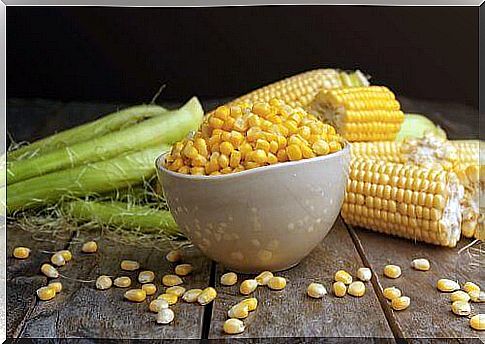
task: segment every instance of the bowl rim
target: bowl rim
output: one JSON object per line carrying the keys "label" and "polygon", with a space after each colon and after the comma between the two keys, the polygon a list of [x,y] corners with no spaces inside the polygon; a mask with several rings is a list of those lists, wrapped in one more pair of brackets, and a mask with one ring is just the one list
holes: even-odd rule
{"label": "bowl rim", "polygon": [[160,170],[169,175],[176,178],[191,180],[202,180],[206,181],[211,180],[221,180],[241,177],[253,174],[257,174],[266,171],[284,168],[286,167],[300,165],[315,161],[323,161],[338,157],[348,153],[350,153],[350,144],[346,141],[344,141],[344,147],[339,151],[322,156],[294,161],[288,161],[283,163],[279,163],[271,165],[267,165],[239,172],[212,176],[208,175],[191,175],[174,172],[167,169],[161,162],[170,151],[164,153],[158,156],[155,161],[155,166],[158,172]]}

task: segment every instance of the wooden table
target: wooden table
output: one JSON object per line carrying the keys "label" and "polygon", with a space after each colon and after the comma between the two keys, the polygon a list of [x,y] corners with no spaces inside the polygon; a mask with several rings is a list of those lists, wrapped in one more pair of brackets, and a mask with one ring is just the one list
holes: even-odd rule
{"label": "wooden table", "polygon": [[[133,304],[123,300],[123,289],[114,288],[104,291],[95,290],[93,283],[81,283],[67,279],[63,281],[64,289],[54,300],[47,302],[38,301],[34,294],[37,288],[47,283],[46,278],[39,274],[39,267],[50,255],[44,252],[68,248],[74,253],[74,260],[59,271],[70,278],[93,280],[100,274],[119,275],[119,262],[123,259],[136,259],[146,268],[156,272],[158,285],[163,274],[173,271],[173,266],[163,258],[170,248],[166,243],[154,243],[157,248],[146,248],[119,243],[102,236],[100,231],[81,231],[78,236],[58,238],[57,242],[33,240],[31,232],[19,229],[14,222],[8,225],[7,256],[7,333],[9,337],[24,338],[83,337],[91,338],[182,339],[236,339],[259,342],[262,337],[279,342],[309,341],[314,342],[365,341],[401,342],[404,338],[410,342],[459,337],[459,342],[470,343],[485,341],[485,333],[472,330],[468,325],[468,319],[451,314],[448,295],[439,293],[435,288],[436,280],[446,277],[464,282],[471,279],[485,287],[483,254],[479,265],[471,264],[472,259],[479,259],[466,250],[459,254],[460,249],[471,241],[463,239],[455,249],[431,246],[347,226],[339,218],[328,236],[295,268],[279,273],[288,279],[288,288],[277,292],[261,287],[254,293],[261,304],[245,321],[247,328],[244,333],[233,337],[222,334],[222,327],[228,308],[242,298],[236,287],[224,287],[219,284],[220,275],[225,271],[223,267],[205,258],[194,248],[187,248],[185,260],[195,266],[195,273],[185,278],[187,288],[214,286],[219,293],[215,302],[205,307],[179,302],[173,307],[176,317],[172,324],[163,326],[156,324],[153,314],[147,311],[147,303]],[[39,138],[57,130],[81,123],[116,108],[116,104],[63,103],[41,100],[15,100],[9,100],[7,111],[10,130],[15,131],[20,139]],[[478,138],[478,113],[467,106],[412,100],[400,97],[406,111],[426,113],[449,133],[450,138]],[[367,293],[361,298],[337,298],[330,294],[319,301],[306,297],[306,286],[313,281],[320,281],[330,290],[333,273],[342,268],[352,273],[362,266],[370,267],[375,273],[371,282],[367,283]],[[382,295],[382,288],[392,285],[399,287],[412,301],[408,310],[394,312]],[[382,268],[390,262],[403,267],[403,276],[395,281],[383,277]],[[23,262],[10,257],[12,249],[18,245],[29,246],[33,251],[32,256]],[[94,238],[99,242],[100,252],[90,255],[80,253],[80,242]],[[411,259],[423,256],[431,261],[430,272],[419,272],[410,268]],[[485,304],[474,303],[474,313],[485,312]],[[22,114],[31,113],[32,119],[27,124]],[[206,102],[206,110],[218,102]]]}

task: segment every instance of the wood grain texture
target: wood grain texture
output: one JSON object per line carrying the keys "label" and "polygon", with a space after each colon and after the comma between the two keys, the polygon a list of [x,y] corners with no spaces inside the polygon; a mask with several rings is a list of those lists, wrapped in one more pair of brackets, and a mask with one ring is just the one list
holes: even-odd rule
{"label": "wood grain texture", "polygon": [[[38,302],[25,323],[20,337],[42,337],[71,338],[75,337],[92,338],[144,338],[148,339],[173,338],[201,338],[204,307],[180,302],[172,307],[176,315],[174,322],[169,325],[158,325],[155,320],[155,314],[148,311],[148,303],[164,290],[161,284],[161,279],[164,274],[173,272],[174,265],[166,261],[164,257],[170,248],[165,244],[154,243],[158,248],[146,248],[126,245],[106,239],[98,238],[99,250],[97,254],[85,254],[80,252],[80,244],[73,244],[69,247],[74,256],[73,260],[59,270],[62,274],[71,278],[93,281],[101,274],[113,276],[130,276],[133,282],[132,288],[141,287],[137,280],[137,272],[129,272],[121,271],[119,266],[122,259],[131,259],[139,261],[142,269],[153,270],[156,274],[155,283],[159,289],[156,295],[150,297],[144,302],[137,304],[124,300],[123,295],[127,289],[113,287],[104,291],[96,290],[94,282],[84,283],[67,279],[61,279],[64,289],[55,299],[45,302]],[[184,287],[191,288],[208,286],[210,262],[204,258],[193,248],[185,250],[185,261],[194,265],[194,273],[184,278]],[[78,240],[83,241],[98,237],[100,233],[82,233]]]}
{"label": "wood grain texture", "polygon": [[[371,337],[394,338],[370,283],[367,283],[367,292],[361,299],[348,296],[339,299],[331,294],[331,287],[334,273],[339,269],[344,269],[354,274],[363,264],[346,229],[339,219],[323,242],[318,245],[297,267],[277,274],[286,278],[288,283],[286,288],[281,291],[273,291],[266,287],[259,287],[253,295],[258,299],[259,303],[257,310],[253,312],[244,321],[247,327],[244,333],[234,336],[229,336],[222,333],[222,326],[227,317],[227,310],[245,297],[238,292],[241,280],[252,277],[248,275],[240,275],[237,285],[229,287],[221,286],[219,282],[221,274],[225,272],[223,268],[218,265],[216,276],[216,285],[219,295],[214,304],[209,338],[257,338],[280,337],[355,337]],[[322,299],[311,299],[306,294],[306,288],[312,282],[322,282],[329,293]],[[373,314],[362,322],[360,318],[365,314]]]}
{"label": "wood grain texture", "polygon": [[[397,286],[403,293],[411,298],[411,304],[409,308],[403,311],[393,311],[385,300],[386,312],[391,318],[391,326],[396,326],[395,330],[406,338],[478,338],[485,339],[485,333],[473,330],[468,324],[468,318],[454,315],[451,311],[451,303],[449,299],[449,294],[439,292],[436,288],[436,282],[441,278],[447,278],[458,281],[462,284],[467,281],[473,281],[485,288],[485,275],[483,250],[481,256],[471,256],[469,250],[458,254],[459,250],[470,241],[462,239],[457,248],[452,249],[418,243],[357,228],[352,230],[355,240],[359,249],[363,251],[367,262],[374,272],[376,285],[381,290],[386,287]],[[397,279],[390,279],[382,275],[385,264],[395,264],[400,266],[402,270],[402,276]],[[426,272],[418,271],[411,268],[411,261],[416,258],[427,258],[431,264],[431,270]],[[472,303],[474,314],[485,312],[485,303]],[[383,299],[379,290],[378,295]]]}

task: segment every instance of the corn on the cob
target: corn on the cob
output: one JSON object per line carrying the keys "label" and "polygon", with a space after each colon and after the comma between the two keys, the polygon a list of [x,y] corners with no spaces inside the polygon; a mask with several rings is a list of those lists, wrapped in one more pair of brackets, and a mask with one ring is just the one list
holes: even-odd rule
{"label": "corn on the cob", "polygon": [[387,88],[382,86],[371,86],[369,87],[359,87],[325,90],[320,91],[315,97],[313,101],[308,105],[309,111],[335,126],[338,132],[349,141],[379,141],[394,140],[404,119],[404,115],[400,108],[400,104],[395,98],[394,94]]}
{"label": "corn on the cob", "polygon": [[350,172],[342,212],[343,219],[349,224],[363,227],[373,230],[406,238],[445,246],[454,247],[460,237],[460,231],[461,215],[459,201],[463,194],[463,190],[455,173],[446,171],[436,171],[416,166],[379,161],[371,161],[363,159],[354,159],[351,163]]}
{"label": "corn on the cob", "polygon": [[349,73],[343,72],[333,69],[319,69],[313,70],[293,76],[260,88],[234,100],[229,103],[230,104],[245,102],[266,102],[274,98],[279,98],[292,107],[304,107],[310,103],[318,92],[322,89],[327,89],[358,86],[368,86],[369,82],[362,72],[358,71]]}

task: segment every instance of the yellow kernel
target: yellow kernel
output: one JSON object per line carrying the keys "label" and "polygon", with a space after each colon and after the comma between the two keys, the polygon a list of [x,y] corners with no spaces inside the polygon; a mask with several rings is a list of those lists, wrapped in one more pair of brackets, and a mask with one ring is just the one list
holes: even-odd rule
{"label": "yellow kernel", "polygon": [[229,156],[232,152],[234,149],[233,145],[229,142],[222,142],[219,147],[220,153],[224,154],[227,156]]}
{"label": "yellow kernel", "polygon": [[311,148],[305,145],[304,145],[300,147],[301,149],[303,158],[307,158],[306,159],[315,157],[315,155]]}
{"label": "yellow kernel", "polygon": [[326,296],[327,292],[325,288],[322,284],[318,283],[311,283],[307,288],[307,295],[313,298],[322,298],[325,294]]}
{"label": "yellow kernel", "polygon": [[392,301],[392,300],[396,298],[401,297],[402,293],[401,293],[400,289],[397,288],[393,286],[394,287],[388,287],[383,290],[383,294],[385,298]]}
{"label": "yellow kernel", "polygon": [[465,292],[461,290],[459,290],[450,294],[450,299],[452,302],[459,301],[468,302],[470,299],[470,295]]}
{"label": "yellow kernel", "polygon": [[138,281],[143,284],[144,283],[151,283],[155,279],[155,275],[154,272],[150,271],[141,271],[138,276]]}
{"label": "yellow kernel", "polygon": [[243,304],[239,303],[230,308],[228,311],[228,317],[230,318],[234,318],[241,319],[246,318],[249,314],[249,309],[247,304]]}
{"label": "yellow kernel", "polygon": [[15,247],[13,251],[13,256],[18,259],[25,259],[29,257],[31,251],[29,248],[25,247]]}
{"label": "yellow kernel", "polygon": [[344,284],[348,285],[353,282],[351,281],[353,280],[351,275],[347,272],[344,270],[340,270],[335,273],[334,280],[337,281],[343,282]]}
{"label": "yellow kernel", "polygon": [[163,299],[154,299],[156,300],[152,300],[149,305],[149,310],[152,312],[157,313],[161,311],[162,309],[166,309],[169,308],[169,305],[167,301]]}
{"label": "yellow kernel", "polygon": [[192,265],[190,264],[180,264],[175,267],[175,273],[180,276],[185,276],[191,273],[193,269]]}
{"label": "yellow kernel", "polygon": [[454,301],[452,304],[451,308],[453,313],[460,316],[467,316],[471,314],[471,307],[469,303],[464,301]]}
{"label": "yellow kernel", "polygon": [[460,289],[460,287],[458,283],[454,281],[447,279],[439,279],[437,283],[437,289],[443,292],[452,292]]}
{"label": "yellow kernel", "polygon": [[372,271],[368,268],[359,268],[357,271],[357,277],[362,281],[366,282],[371,280],[372,276]]}
{"label": "yellow kernel", "polygon": [[220,129],[224,125],[224,121],[218,118],[211,116],[208,121],[210,127],[216,129]]}
{"label": "yellow kernel", "polygon": [[53,254],[50,259],[52,263],[53,264],[57,266],[62,266],[66,264],[66,262],[62,254],[58,253]]}
{"label": "yellow kernel", "polygon": [[392,299],[391,303],[391,307],[395,310],[398,311],[403,310],[409,307],[410,303],[410,298],[406,296],[403,296],[399,297]]}
{"label": "yellow kernel", "polygon": [[276,155],[279,162],[284,162],[288,160],[288,157],[285,149],[279,149]]}
{"label": "yellow kernel", "polygon": [[322,140],[319,140],[314,143],[313,142],[312,148],[315,153],[319,156],[326,155],[330,152],[330,148],[328,143],[326,141]]}
{"label": "yellow kernel", "polygon": [[41,266],[41,272],[46,276],[50,278],[58,278],[59,276],[59,274],[56,268],[55,268],[51,265],[46,263]]}
{"label": "yellow kernel", "polygon": [[485,314],[477,314],[470,318],[469,324],[473,329],[481,331],[485,330]]}
{"label": "yellow kernel", "polygon": [[[193,167],[204,167],[207,162],[207,159],[203,156],[199,154],[195,157],[195,158],[191,160],[191,163]],[[184,165],[183,167],[185,167]]]}
{"label": "yellow kernel", "polygon": [[258,285],[258,282],[254,279],[247,279],[242,282],[240,286],[240,293],[244,295],[248,295],[255,291]]}
{"label": "yellow kernel", "polygon": [[146,294],[145,290],[141,289],[131,289],[127,291],[126,291],[124,295],[125,298],[130,301],[135,302],[143,302],[146,298]]}
{"label": "yellow kernel", "polygon": [[134,271],[139,269],[140,268],[140,264],[136,261],[130,260],[123,260],[120,265],[121,269],[127,271]]}
{"label": "yellow kernel", "polygon": [[48,287],[50,287],[54,289],[56,293],[57,293],[61,292],[63,288],[62,283],[58,281],[53,281],[55,282],[50,282],[48,285]]}
{"label": "yellow kernel", "polygon": [[257,299],[253,297],[254,298],[247,298],[241,301],[240,304],[244,304],[248,306],[248,310],[251,311],[253,311],[257,308],[258,304],[258,300]]}
{"label": "yellow kernel", "polygon": [[176,295],[177,297],[181,297],[185,294],[186,290],[184,287],[180,286],[174,286],[166,289],[165,293],[172,294]]}
{"label": "yellow kernel", "polygon": [[211,287],[207,287],[201,292],[197,298],[198,303],[202,305],[205,305],[211,302],[216,298],[217,294],[216,290],[215,289]]}
{"label": "yellow kernel", "polygon": [[400,277],[401,275],[401,269],[399,266],[395,265],[386,265],[384,268],[384,274],[386,277],[394,279]]}
{"label": "yellow kernel", "polygon": [[157,292],[157,288],[155,284],[151,283],[146,283],[141,286],[141,289],[145,291],[146,295],[149,296],[153,295]]}
{"label": "yellow kernel", "polygon": [[184,301],[189,303],[196,302],[198,297],[202,292],[202,289],[189,289],[191,290],[187,290],[182,297],[182,298]]}
{"label": "yellow kernel", "polygon": [[292,144],[286,147],[286,151],[288,158],[290,161],[294,161],[302,159],[302,154],[301,150],[299,146],[295,144]]}
{"label": "yellow kernel", "polygon": [[169,274],[162,277],[162,282],[165,286],[169,287],[182,284],[183,282],[183,281],[180,277],[176,275]]}
{"label": "yellow kernel", "polygon": [[476,290],[471,290],[468,294],[470,297],[470,301],[478,303],[485,302],[485,292],[483,291]]}
{"label": "yellow kernel", "polygon": [[245,328],[244,324],[241,320],[232,318],[227,320],[226,320],[223,326],[223,329],[226,334],[238,334],[243,332]]}
{"label": "yellow kernel", "polygon": [[229,272],[224,274],[223,274],[220,279],[220,283],[225,286],[231,286],[237,283],[237,274],[233,272]]}
{"label": "yellow kernel", "polygon": [[131,278],[127,276],[120,276],[122,277],[117,277],[114,281],[114,285],[117,287],[122,288],[126,288],[130,286],[131,284]]}
{"label": "yellow kernel", "polygon": [[260,149],[256,149],[258,150],[253,151],[251,155],[251,160],[257,163],[262,164],[266,162],[267,160],[267,155],[265,151]]}
{"label": "yellow kernel", "polygon": [[98,248],[97,243],[94,241],[87,241],[89,242],[85,242],[82,246],[81,251],[85,253],[93,253],[97,252]]}
{"label": "yellow kernel", "polygon": [[349,286],[347,291],[349,295],[355,296],[356,297],[360,297],[364,295],[366,289],[364,283],[360,281],[353,281]]}
{"label": "yellow kernel", "polygon": [[468,293],[472,291],[480,291],[480,287],[476,284],[472,282],[466,282],[463,286],[463,290]]}
{"label": "yellow kernel", "polygon": [[412,267],[413,268],[420,271],[428,271],[430,268],[430,263],[427,259],[421,258],[419,259],[415,259],[413,260],[411,265]]}
{"label": "yellow kernel", "polygon": [[256,102],[253,106],[252,108],[252,112],[263,117],[269,116],[271,113],[271,108],[269,104],[262,102]]}
{"label": "yellow kernel", "polygon": [[257,281],[258,285],[267,285],[269,281],[273,276],[272,272],[268,271],[264,271],[259,274],[259,275],[255,277],[256,283]]}
{"label": "yellow kernel", "polygon": [[67,262],[69,261],[72,260],[72,253],[68,250],[63,250],[56,252],[62,255],[66,263]]}
{"label": "yellow kernel", "polygon": [[177,303],[178,299],[178,296],[174,294],[164,293],[157,297],[157,299],[162,299],[168,302],[169,305],[173,305],[173,304]]}
{"label": "yellow kernel", "polygon": [[158,324],[168,324],[174,320],[175,315],[173,311],[169,308],[165,308],[158,312],[156,320]]}
{"label": "yellow kernel", "polygon": [[231,154],[229,161],[229,166],[232,168],[237,168],[239,165],[241,161],[242,156],[240,152],[236,150],[234,150]]}
{"label": "yellow kernel", "polygon": [[182,258],[182,254],[180,250],[173,250],[169,252],[168,253],[166,256],[166,260],[172,263],[174,263],[180,261]]}
{"label": "yellow kernel", "polygon": [[96,281],[96,288],[100,290],[104,290],[109,289],[112,285],[113,282],[112,281],[110,277],[105,275],[102,275],[98,277]]}
{"label": "yellow kernel", "polygon": [[230,162],[228,156],[224,155],[226,154],[221,154],[218,158],[218,165],[223,169],[228,167]]}
{"label": "yellow kernel", "polygon": [[338,297],[342,297],[346,295],[347,289],[346,285],[342,281],[338,281],[333,283],[332,288],[334,295]]}
{"label": "yellow kernel", "polygon": [[254,147],[258,150],[259,149],[265,151],[267,154],[269,151],[270,147],[270,143],[267,141],[263,139],[258,139],[256,142],[256,146]]}
{"label": "yellow kernel", "polygon": [[331,141],[329,144],[329,148],[331,153],[338,151],[342,149],[342,147],[340,143],[336,141]]}
{"label": "yellow kernel", "polygon": [[277,276],[270,278],[267,285],[268,285],[269,288],[273,290],[281,290],[285,288],[287,283],[285,278]]}
{"label": "yellow kernel", "polygon": [[45,301],[50,300],[54,298],[56,294],[56,290],[53,288],[49,286],[45,286],[40,288],[36,290],[37,295],[40,300]]}

